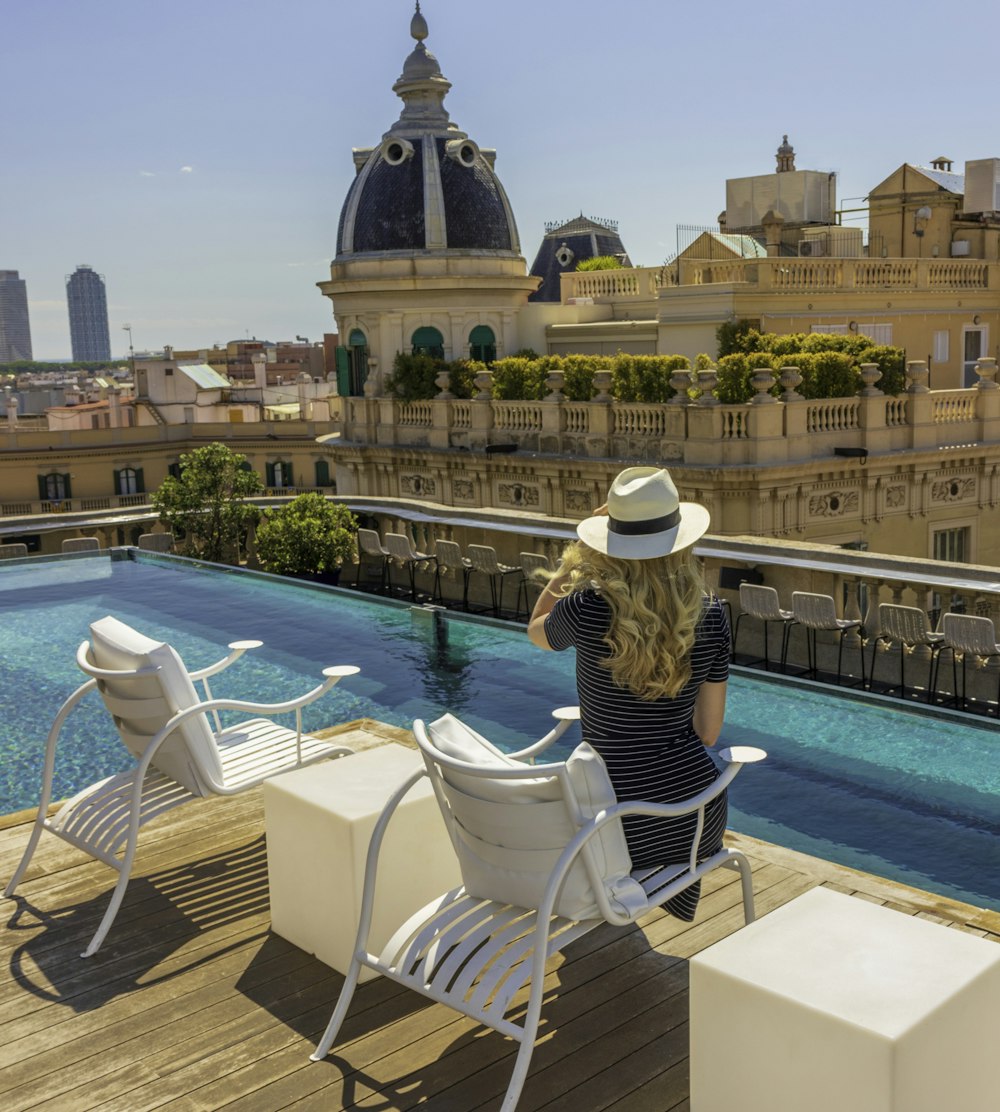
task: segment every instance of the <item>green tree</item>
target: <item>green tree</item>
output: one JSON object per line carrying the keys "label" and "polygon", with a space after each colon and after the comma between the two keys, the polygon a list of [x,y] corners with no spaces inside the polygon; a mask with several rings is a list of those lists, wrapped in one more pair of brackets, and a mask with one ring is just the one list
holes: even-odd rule
{"label": "green tree", "polygon": [[244,500],[263,491],[262,479],[249,467],[245,456],[233,452],[224,444],[215,442],[180,456],[180,478],[169,476],[151,496],[151,501],[161,520],[172,532],[181,554],[219,563],[239,563],[243,537],[248,526],[258,518],[258,509]]}
{"label": "green tree", "polygon": [[257,551],[262,567],[269,572],[285,575],[331,575],[354,553],[358,521],[346,506],[329,500],[319,493],[311,492],[299,496],[285,506],[264,512],[257,530]]}

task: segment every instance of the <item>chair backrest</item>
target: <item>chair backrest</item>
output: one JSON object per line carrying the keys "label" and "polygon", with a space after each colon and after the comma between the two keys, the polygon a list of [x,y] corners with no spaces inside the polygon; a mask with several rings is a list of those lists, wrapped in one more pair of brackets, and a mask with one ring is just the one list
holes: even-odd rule
{"label": "chair backrest", "polygon": [[[414,733],[424,758],[460,863],[465,888],[471,896],[537,910],[544,897],[548,878],[564,848],[584,823],[617,801],[603,761],[592,747],[583,742],[565,762],[532,766],[510,758],[450,713],[429,724],[414,722]],[[569,872],[554,907],[557,914],[576,920],[602,917],[601,904],[623,907],[625,898],[646,900],[640,885],[630,877],[631,864],[620,821],[611,821],[591,838]]]}
{"label": "chair backrest", "polygon": [[880,637],[910,645],[930,643],[927,615],[921,608],[885,603],[879,605]]}
{"label": "chair backrest", "polygon": [[366,555],[383,557],[387,554],[376,531],[365,528],[359,528],[357,532],[357,538],[359,547]]}
{"label": "chair backrest", "polygon": [[439,567],[443,569],[461,569],[464,565],[460,546],[457,542],[440,539],[435,539],[434,547]]}
{"label": "chair backrest", "polygon": [[[114,720],[123,744],[136,758],[141,757],[150,740],[175,714],[200,702],[193,683],[180,657],[170,645],[154,640],[109,615],[92,624],[90,644],[78,659],[81,669],[96,678],[99,691]],[[214,733],[205,714],[193,715],[162,743],[151,763],[157,769],[200,797],[212,792],[211,782],[222,783],[223,775]]]}
{"label": "chair backrest", "polygon": [[963,614],[948,613],[943,616],[942,627],[945,644],[956,651],[987,657],[1000,654],[1000,646],[997,642],[995,625],[990,618]]}
{"label": "chair backrest", "polygon": [[834,599],[828,595],[805,592],[792,592],[792,610],[796,619],[800,624],[817,629],[837,629],[837,615]]}
{"label": "chair backrest", "polygon": [[173,548],[173,536],[169,533],[146,533],[140,535],[137,542],[137,548],[144,550],[167,553],[171,552]]}
{"label": "chair backrest", "polygon": [[393,559],[406,562],[416,560],[416,555],[408,537],[404,534],[386,533],[383,539],[385,548]]}
{"label": "chair backrest", "polygon": [[67,553],[86,551],[97,551],[101,548],[98,538],[82,537],[80,538],[72,538],[63,540],[61,544],[61,553]]}
{"label": "chair backrest", "polygon": [[519,564],[526,577],[537,583],[541,584],[541,578],[534,573],[544,570],[551,570],[548,558],[542,554],[526,552],[520,552],[519,557]]}
{"label": "chair backrest", "polygon": [[487,574],[495,574],[499,572],[496,550],[491,546],[470,544],[467,548],[467,555],[474,569]]}
{"label": "chair backrest", "polygon": [[28,553],[27,545],[24,543],[10,543],[6,544],[0,544],[0,559],[13,559],[27,557]]}
{"label": "chair backrest", "polygon": [[745,583],[741,583],[739,589],[740,603],[742,611],[746,614],[759,619],[780,620],[784,617],[780,609],[778,593],[774,587]]}

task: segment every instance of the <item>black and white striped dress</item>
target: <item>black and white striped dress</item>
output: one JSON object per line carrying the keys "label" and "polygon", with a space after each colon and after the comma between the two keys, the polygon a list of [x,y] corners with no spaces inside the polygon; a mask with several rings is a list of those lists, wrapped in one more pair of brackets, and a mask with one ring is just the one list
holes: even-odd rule
{"label": "black and white striped dress", "polygon": [[[545,620],[545,632],[549,645],[557,651],[576,646],[576,672],[583,738],[603,756],[618,799],[669,803],[685,800],[714,782],[720,772],[693,727],[693,711],[698,690],[704,682],[722,682],[728,679],[730,647],[728,620],[718,599],[706,599],[692,652],[692,678],[677,697],[645,701],[614,682],[610,672],[599,664],[611,653],[605,639],[610,619],[609,606],[595,589],[585,589],[560,599]],[[634,868],[687,861],[697,818],[693,815],[675,819],[625,817],[623,827]],[[721,846],[728,814],[725,792],[708,806],[699,856],[708,856]],[[697,884],[667,903],[666,908],[678,918],[693,920],[701,889]]]}

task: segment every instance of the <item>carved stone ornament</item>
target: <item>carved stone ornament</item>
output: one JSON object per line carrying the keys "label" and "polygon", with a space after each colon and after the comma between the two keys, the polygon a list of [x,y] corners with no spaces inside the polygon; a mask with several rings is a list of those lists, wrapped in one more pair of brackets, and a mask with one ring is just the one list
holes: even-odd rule
{"label": "carved stone ornament", "polygon": [[410,475],[401,475],[400,480],[401,493],[424,497],[436,495],[436,480],[415,474]]}
{"label": "carved stone ornament", "polygon": [[834,491],[810,497],[809,504],[809,516],[830,517],[840,516],[858,510],[858,492],[844,492]]}
{"label": "carved stone ornament", "polygon": [[518,507],[525,506],[539,506],[539,493],[537,487],[527,486],[520,483],[499,483],[498,488],[498,499],[501,504]]}
{"label": "carved stone ornament", "polygon": [[470,479],[465,479],[459,478],[453,480],[452,485],[453,496],[456,501],[470,502],[474,501],[474,482]]}
{"label": "carved stone ornament", "polygon": [[578,512],[589,513],[593,507],[593,496],[590,491],[578,490],[569,489],[564,492],[564,497],[565,509],[569,512]]}
{"label": "carved stone ornament", "polygon": [[887,487],[885,493],[885,503],[887,508],[896,509],[905,505],[906,497],[906,490],[905,486],[900,484]]}
{"label": "carved stone ornament", "polygon": [[955,478],[942,481],[934,482],[931,489],[931,497],[933,501],[944,502],[955,502],[973,496],[975,492],[975,480],[971,478]]}

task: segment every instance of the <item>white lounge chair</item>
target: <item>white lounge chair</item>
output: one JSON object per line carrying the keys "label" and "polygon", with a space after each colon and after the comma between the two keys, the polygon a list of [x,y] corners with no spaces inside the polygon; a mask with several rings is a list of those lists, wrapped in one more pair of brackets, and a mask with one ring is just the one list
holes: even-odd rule
{"label": "white lounge chair", "polygon": [[[558,738],[577,711],[576,707],[554,712],[561,723],[538,744],[507,756],[450,714],[428,725],[416,720],[413,729],[426,765],[395,792],[377,823],[369,847],[356,948],[333,1016],[311,1059],[320,1061],[333,1047],[364,965],[521,1043],[501,1112],[513,1112],[529,1067],[541,1011],[546,959],[603,922],[624,926],[669,900],[720,865],[740,871],[745,921],[754,920],[750,864],[740,852],[724,847],[703,861],[696,858],[707,804],[730,783],[743,764],[763,759],[763,751],[741,746],[719,752],[727,767],[712,787],[675,806],[616,801],[603,761],[589,745],[580,744],[567,761],[533,765],[528,761]],[[462,869],[463,886],[440,896],[401,925],[379,956],[367,951],[380,846],[395,808],[424,774],[430,778]],[[620,819],[624,815],[675,816],[697,813],[691,856],[685,863],[632,872]],[[530,981],[528,1003],[520,1022],[506,1015],[516,994]]]}
{"label": "white lounge chair", "polygon": [[[417,597],[415,575],[418,565],[426,568],[432,565],[436,572],[437,564],[437,555],[417,551],[406,534],[386,533],[384,537],[384,543],[389,555],[388,581],[391,594],[392,585],[391,574],[391,563],[394,562],[406,568],[409,576],[411,599],[415,601]],[[435,592],[437,587],[437,580],[435,580]],[[436,592],[434,598],[439,598]]]}
{"label": "white lounge chair", "polygon": [[[129,880],[141,827],[148,821],[185,802],[213,794],[230,795],[252,788],[271,776],[327,757],[349,755],[351,750],[301,733],[301,709],[330,690],[341,678],[358,673],[357,666],[340,666],[323,669],[324,682],[303,696],[277,705],[213,698],[207,680],[236,661],[246,651],[261,646],[259,641],[232,642],[229,655],[213,665],[189,674],[174,648],[149,638],[110,616],[91,625],[91,640],[80,645],[76,662],[90,678],[63,703],[48,735],[38,815],[25,852],[3,896],[12,897],[27,868],[43,831],[48,831],[120,872],[108,909],[82,957],[97,952],[117,914]],[[123,742],[136,761],[130,769],[89,786],[64,803],[58,813],[49,819],[57,745],[62,727],[73,708],[96,686]],[[263,718],[255,718],[222,729],[217,715],[220,710],[241,710],[269,716],[295,712],[295,730]],[[205,699],[200,700],[193,681],[203,683]]]}

